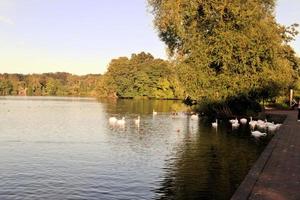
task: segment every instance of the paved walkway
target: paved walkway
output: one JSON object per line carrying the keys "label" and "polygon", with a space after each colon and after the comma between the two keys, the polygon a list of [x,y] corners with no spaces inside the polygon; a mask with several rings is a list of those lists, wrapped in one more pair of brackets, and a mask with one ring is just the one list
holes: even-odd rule
{"label": "paved walkway", "polygon": [[273,111],[274,114],[286,114],[287,117],[280,129],[272,139],[255,164],[251,169],[246,177],[235,193],[232,198],[234,200],[242,200],[246,199],[261,200],[300,200],[300,122],[297,122],[297,111]]}

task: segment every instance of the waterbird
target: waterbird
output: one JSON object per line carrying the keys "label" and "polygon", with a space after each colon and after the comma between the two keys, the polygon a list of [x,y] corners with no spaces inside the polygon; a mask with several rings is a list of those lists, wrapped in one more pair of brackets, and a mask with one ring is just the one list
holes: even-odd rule
{"label": "waterbird", "polygon": [[237,118],[233,119],[229,120],[229,121],[232,125],[234,123],[238,123],[238,122]]}
{"label": "waterbird", "polygon": [[119,127],[125,126],[125,117],[121,117],[123,118],[121,120],[117,120],[117,122],[116,122]]}
{"label": "waterbird", "polygon": [[191,116],[191,120],[198,120],[198,118],[199,118],[197,114],[192,114]]}
{"label": "waterbird", "polygon": [[239,124],[237,120],[235,123],[232,123],[232,128],[238,128],[240,124]]}
{"label": "waterbird", "polygon": [[140,116],[138,116],[137,119],[134,120],[136,126],[139,126],[140,124]]}
{"label": "waterbird", "polygon": [[246,124],[247,123],[247,119],[245,118],[241,118],[240,121],[241,124]]}
{"label": "waterbird", "polygon": [[157,113],[153,108],[153,115],[157,115]]}
{"label": "waterbird", "polygon": [[258,122],[253,120],[252,121],[252,117],[250,117],[250,121],[249,124],[252,129],[254,129],[256,126]]}
{"label": "waterbird", "polygon": [[273,123],[274,124],[270,124],[267,126],[268,130],[268,131],[273,132],[277,130],[277,126]]}
{"label": "waterbird", "polygon": [[109,124],[111,125],[115,125],[117,121],[117,118],[115,117],[110,117],[109,120]]}
{"label": "waterbird", "polygon": [[218,126],[218,120],[216,118],[216,121],[212,123],[212,127],[217,128]]}
{"label": "waterbird", "polygon": [[272,123],[268,123],[268,128],[267,126],[268,130],[268,131],[273,132],[279,129],[281,125],[282,124],[277,123],[279,124],[275,124],[273,121]]}
{"label": "waterbird", "polygon": [[277,128],[278,130],[280,128],[282,124],[279,123],[275,125]]}
{"label": "waterbird", "polygon": [[257,123],[264,123],[265,121],[259,119],[258,121],[257,119]]}
{"label": "waterbird", "polygon": [[264,130],[265,128],[266,130],[267,126],[266,122],[261,121],[263,120],[258,120],[258,122],[256,126],[260,129]]}
{"label": "waterbird", "polygon": [[274,122],[270,123],[272,122],[265,122],[265,123],[267,127],[275,125],[274,124]]}
{"label": "waterbird", "polygon": [[252,136],[253,136],[257,138],[262,136],[266,136],[268,134],[258,131],[253,131],[251,132]]}

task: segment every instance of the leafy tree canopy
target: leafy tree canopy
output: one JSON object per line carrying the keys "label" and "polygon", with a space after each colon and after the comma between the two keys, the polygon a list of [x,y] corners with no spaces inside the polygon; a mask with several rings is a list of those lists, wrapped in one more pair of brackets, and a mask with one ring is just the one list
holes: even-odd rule
{"label": "leafy tree canopy", "polygon": [[198,100],[209,99],[213,101],[222,101],[240,95],[245,95],[257,100],[263,98],[266,91],[269,96],[276,96],[279,92],[292,86],[298,75],[295,71],[299,69],[299,64],[296,60],[295,53],[288,44],[297,33],[295,24],[289,27],[285,27],[276,23],[274,15],[275,0],[218,0],[214,1],[198,0],[148,0],[155,18],[154,23],[159,33],[160,38],[165,42],[168,47],[171,56],[175,59],[178,70],[178,75],[185,89],[192,98]]}
{"label": "leafy tree canopy", "polygon": [[105,96],[116,96],[126,98],[140,97],[157,98],[182,98],[183,92],[175,74],[174,70],[168,62],[161,59],[156,59],[149,53],[142,52],[138,54],[132,54],[130,58],[124,57],[120,57],[111,61],[109,65],[107,73],[105,74],[101,83],[98,88],[99,88],[99,94]]}

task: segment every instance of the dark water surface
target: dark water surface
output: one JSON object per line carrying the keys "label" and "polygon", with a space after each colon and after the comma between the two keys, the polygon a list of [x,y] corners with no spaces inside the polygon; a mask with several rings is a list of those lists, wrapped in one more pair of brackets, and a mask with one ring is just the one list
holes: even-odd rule
{"label": "dark water surface", "polygon": [[[0,199],[118,199],[138,200],[143,199],[229,199],[259,155],[265,145],[266,141],[259,141],[252,138],[247,127],[241,127],[237,130],[232,130],[224,123],[216,130],[210,127],[210,123],[192,121],[184,116],[172,119],[169,112],[174,101],[124,100],[98,102],[92,99],[85,98],[13,97],[0,97]],[[108,118],[112,116],[126,117],[126,129],[111,128],[108,123]],[[139,113],[141,117],[141,123],[138,129],[133,121]],[[157,116],[152,115],[153,108],[159,112]]]}

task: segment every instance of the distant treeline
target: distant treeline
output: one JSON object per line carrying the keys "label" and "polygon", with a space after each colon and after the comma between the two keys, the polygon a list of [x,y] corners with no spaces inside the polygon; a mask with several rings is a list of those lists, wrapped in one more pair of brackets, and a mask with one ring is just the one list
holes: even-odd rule
{"label": "distant treeline", "polygon": [[179,99],[183,98],[184,93],[177,78],[175,71],[170,62],[160,59],[155,59],[151,54],[142,52],[138,54],[132,54],[131,58],[123,57],[111,60],[107,72],[102,75],[98,74],[94,75],[93,74],[82,76],[74,75],[63,72],[25,75],[19,74],[0,74],[0,95],[45,96],[88,96],[101,97],[124,98],[145,98],[168,99]]}
{"label": "distant treeline", "polygon": [[81,76],[73,75],[69,73],[61,72],[56,73],[32,74],[29,75],[17,74],[0,74],[0,95],[17,95],[26,96],[24,95],[33,96],[97,96],[96,89],[97,83],[102,75],[93,74]]}

